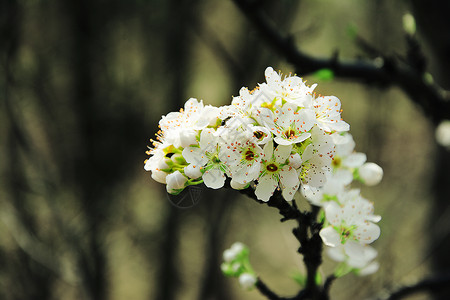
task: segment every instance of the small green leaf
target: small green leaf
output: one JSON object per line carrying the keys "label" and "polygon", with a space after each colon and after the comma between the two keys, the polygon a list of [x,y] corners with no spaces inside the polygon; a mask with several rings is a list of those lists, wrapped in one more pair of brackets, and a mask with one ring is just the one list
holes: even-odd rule
{"label": "small green leaf", "polygon": [[357,25],[353,23],[349,23],[347,26],[346,31],[347,35],[351,38],[349,39],[355,40],[357,37],[358,33],[358,29]]}
{"label": "small green leaf", "polygon": [[334,73],[331,69],[325,68],[323,69],[321,69],[315,72],[313,75],[317,80],[324,81],[330,81],[334,79]]}
{"label": "small green leaf", "polygon": [[306,275],[303,274],[299,272],[296,272],[292,274],[291,277],[296,283],[300,285],[300,287],[304,287],[306,284]]}
{"label": "small green leaf", "polygon": [[322,277],[320,273],[318,272],[317,271],[315,278],[316,285],[321,285],[322,281]]}

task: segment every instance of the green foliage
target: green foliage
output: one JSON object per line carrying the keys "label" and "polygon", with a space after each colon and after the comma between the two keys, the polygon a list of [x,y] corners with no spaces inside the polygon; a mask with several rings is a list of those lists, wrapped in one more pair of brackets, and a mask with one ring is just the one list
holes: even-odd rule
{"label": "green foliage", "polygon": [[313,74],[314,78],[319,81],[330,81],[334,79],[334,74],[333,70],[326,68],[325,68],[317,71]]}

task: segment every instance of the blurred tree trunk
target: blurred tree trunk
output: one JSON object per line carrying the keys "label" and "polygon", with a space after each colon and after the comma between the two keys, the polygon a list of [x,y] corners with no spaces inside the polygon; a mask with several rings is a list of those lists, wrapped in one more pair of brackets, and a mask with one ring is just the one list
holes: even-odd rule
{"label": "blurred tree trunk", "polygon": [[[189,71],[188,67],[191,56],[192,37],[189,33],[192,22],[196,22],[195,15],[197,7],[197,1],[187,0],[169,0],[165,6],[166,19],[171,20],[164,25],[163,29],[165,32],[165,49],[167,65],[169,76],[166,80],[169,83],[167,97],[169,103],[168,107],[169,111],[177,111],[184,106],[186,99],[186,91],[189,75]],[[162,299],[172,300],[176,298],[178,290],[181,289],[182,281],[180,277],[180,267],[177,263],[177,257],[179,249],[180,231],[182,227],[183,219],[183,215],[179,208],[167,204],[167,208],[168,212],[165,219],[165,223],[161,228],[161,234],[162,238],[158,255],[159,259],[159,264],[156,279],[156,290],[153,295],[153,299],[157,300]],[[150,261],[154,260],[151,256]]]}
{"label": "blurred tree trunk", "polygon": [[[431,66],[431,71],[437,83],[446,90],[450,90],[450,2],[443,0],[413,0],[411,1],[419,32],[428,44],[431,54],[429,57]],[[430,217],[430,249],[432,260],[432,267],[437,274],[450,273],[450,231],[449,213],[450,203],[450,154],[448,150],[438,144],[436,148],[435,165],[433,188],[434,202]],[[450,299],[450,291],[438,293],[438,292],[433,293],[435,299]]]}

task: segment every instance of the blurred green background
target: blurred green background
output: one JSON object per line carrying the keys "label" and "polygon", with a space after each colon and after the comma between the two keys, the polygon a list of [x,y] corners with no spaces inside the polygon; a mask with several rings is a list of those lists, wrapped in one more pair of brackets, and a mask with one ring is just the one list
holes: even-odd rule
{"label": "blurred green background", "polygon": [[[295,294],[300,287],[289,276],[303,268],[301,257],[296,253],[298,245],[291,233],[294,223],[280,223],[277,211],[227,190],[203,191],[200,204],[182,211],[169,204],[164,185],[154,182],[143,168],[146,151],[161,116],[179,109],[189,97],[201,99],[208,105],[227,105],[243,85],[252,89],[263,80],[267,65],[286,74],[296,70],[270,48],[231,1],[155,0],[106,1],[2,0],[0,6],[1,63],[0,90],[0,186],[0,299],[142,299],[161,300],[184,299],[266,299],[256,291],[247,292],[240,289],[237,280],[223,277],[220,272],[221,253],[236,240],[249,245],[254,269],[274,291],[286,296]],[[449,212],[436,201],[434,179],[444,166],[439,158],[447,153],[435,144],[433,126],[399,88],[380,88],[337,78],[329,81],[310,75],[304,77],[309,84],[318,83],[316,92],[341,98],[344,119],[350,124],[357,151],[367,153],[368,159],[383,166],[385,174],[382,184],[372,188],[361,187],[363,196],[375,202],[376,213],[381,215],[382,236],[374,245],[379,252],[380,271],[363,279],[350,275],[335,281],[331,290],[332,299],[363,299],[376,297],[385,291],[440,272],[445,263],[439,253],[448,251]],[[299,48],[312,56],[329,57],[338,52],[341,59],[372,59],[376,56],[361,49],[349,29],[386,56],[400,57],[408,50],[401,18],[421,1],[304,0],[300,1],[259,1],[278,28],[292,34]],[[419,32],[418,38],[430,60],[430,73],[438,64],[432,48]],[[325,276],[333,271],[334,264],[326,258],[322,270]],[[429,299],[429,295],[419,294],[409,299]],[[448,27],[442,27],[442,39],[447,40]]]}

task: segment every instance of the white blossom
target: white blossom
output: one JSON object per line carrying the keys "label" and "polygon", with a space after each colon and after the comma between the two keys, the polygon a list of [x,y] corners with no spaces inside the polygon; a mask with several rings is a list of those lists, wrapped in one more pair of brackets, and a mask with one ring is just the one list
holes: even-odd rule
{"label": "white blossom", "polygon": [[257,279],[255,275],[248,273],[244,273],[239,276],[239,282],[242,288],[248,290],[254,287],[257,281]]}

